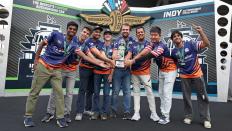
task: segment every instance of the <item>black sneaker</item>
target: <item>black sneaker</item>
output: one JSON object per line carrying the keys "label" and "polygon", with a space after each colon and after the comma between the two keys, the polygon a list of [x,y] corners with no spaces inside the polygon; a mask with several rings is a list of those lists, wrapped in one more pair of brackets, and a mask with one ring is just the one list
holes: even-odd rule
{"label": "black sneaker", "polygon": [[46,114],[41,121],[43,122],[47,122],[46,123],[51,121],[54,117],[54,115],[49,113],[46,113]]}
{"label": "black sneaker", "polygon": [[65,120],[67,123],[71,123],[71,121],[70,114],[65,114],[67,115],[64,115]]}
{"label": "black sneaker", "polygon": [[121,119],[126,120],[131,120],[131,116],[129,112],[125,112],[123,115],[123,118]]}
{"label": "black sneaker", "polygon": [[25,116],[24,119],[24,123],[25,127],[34,127],[35,125],[33,121],[31,116]]}
{"label": "black sneaker", "polygon": [[101,120],[107,120],[107,115],[108,114],[104,113],[102,114],[101,114],[100,118],[101,116]]}
{"label": "black sneaker", "polygon": [[94,113],[90,118],[90,120],[97,120],[99,117],[99,113]]}
{"label": "black sneaker", "polygon": [[66,122],[65,118],[60,118],[62,119],[57,119],[57,123],[61,129],[62,128],[69,126],[68,125]]}
{"label": "black sneaker", "polygon": [[112,109],[110,116],[110,118],[117,118],[117,112],[113,110]]}

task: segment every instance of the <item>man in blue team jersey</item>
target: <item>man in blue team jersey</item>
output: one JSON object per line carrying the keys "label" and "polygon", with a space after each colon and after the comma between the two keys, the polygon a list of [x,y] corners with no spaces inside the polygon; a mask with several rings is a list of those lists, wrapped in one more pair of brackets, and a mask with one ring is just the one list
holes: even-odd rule
{"label": "man in blue team jersey", "polygon": [[124,64],[124,60],[127,60],[129,56],[128,57],[128,52],[130,48],[130,46],[136,41],[130,35],[131,28],[129,24],[126,23],[122,25],[121,34],[121,36],[115,40],[117,41],[114,42],[113,55],[112,57],[115,61],[116,59],[116,66],[113,73],[112,88],[112,92],[111,107],[112,111],[111,113],[111,117],[117,117],[118,111],[118,96],[121,89],[122,89],[123,93],[123,105],[124,109],[123,118],[124,120],[128,120],[132,117],[130,116],[131,110],[131,92],[130,85],[131,79],[130,68],[127,68]]}
{"label": "man in blue team jersey", "polygon": [[[150,29],[151,43],[146,46],[144,50],[143,50],[132,59],[131,62],[133,61],[133,63],[137,64],[144,61],[145,60],[149,59],[154,58],[154,59],[156,63],[159,68],[159,94],[161,102],[160,108],[162,116],[159,118],[156,113],[152,113],[150,117],[153,121],[158,121],[159,124],[166,124],[170,122],[170,113],[172,102],[172,91],[176,76],[176,66],[174,62],[171,58],[170,53],[167,47],[161,40],[161,31],[160,27],[156,26],[155,26]],[[134,120],[135,120],[139,118],[139,117],[138,113],[137,116],[135,113]]]}
{"label": "man in blue team jersey", "polygon": [[[131,119],[131,120],[136,121],[140,120],[141,116],[140,118],[140,88],[141,84],[143,85],[146,90],[147,100],[148,98],[149,107],[151,112],[150,119],[154,120],[152,121],[157,121],[160,119],[159,118],[156,112],[156,107],[155,100],[152,88],[151,78],[150,73],[151,59],[147,59],[149,60],[142,60],[144,61],[134,63],[131,67],[132,81],[131,79],[133,86],[134,108],[134,114]],[[128,54],[132,60],[132,58],[136,58],[143,50],[146,50],[146,52],[149,52],[151,47],[150,46],[149,50],[145,48],[148,48],[150,44],[151,43],[146,40],[145,39],[145,32],[144,27],[140,26],[141,27],[137,27],[136,30],[137,41],[131,46],[131,50],[129,50]],[[151,34],[153,33],[152,31]]]}
{"label": "man in blue team jersey", "polygon": [[[110,95],[110,83],[112,79],[112,70],[114,69],[102,68],[98,66],[95,66],[94,71],[94,90],[93,103],[93,107],[92,111],[95,113],[91,116],[90,120],[95,120],[99,118],[100,116],[101,120],[105,120],[107,119],[109,114],[110,98],[109,93]],[[101,43],[96,46],[98,50],[100,50],[102,55],[103,55],[111,59],[112,57],[113,51],[112,32],[108,29],[104,31],[103,39],[104,37],[104,42]],[[103,99],[102,106],[100,106],[100,94],[101,84],[103,84]]]}
{"label": "man in blue team jersey", "polygon": [[176,47],[172,50],[172,56],[176,62],[179,69],[179,72],[181,80],[181,85],[183,94],[184,106],[184,112],[185,116],[184,121],[185,124],[191,124],[193,116],[193,111],[191,99],[191,95],[192,87],[196,88],[198,106],[198,110],[200,115],[200,119],[201,119],[205,128],[211,128],[211,122],[209,107],[209,101],[203,76],[203,71],[202,73],[201,67],[198,60],[198,52],[206,47],[208,47],[210,43],[207,37],[202,28],[203,27],[193,25],[196,31],[200,34],[201,40],[202,41],[183,41],[183,36],[181,32],[176,30],[172,32],[171,37],[172,40]]}
{"label": "man in blue team jersey", "polygon": [[[82,60],[80,64],[79,73],[80,79],[80,83],[78,96],[76,104],[76,115],[75,120],[79,121],[82,120],[83,113],[91,116],[93,113],[91,112],[92,108],[92,98],[94,91],[94,74],[93,69],[94,71],[94,65],[88,62],[89,61]],[[92,37],[91,37],[85,41],[85,45],[88,49],[88,51],[85,51],[85,55],[89,51],[91,52],[92,56],[89,57],[91,57],[98,58],[106,62],[112,64],[110,65],[114,66],[114,61],[101,54],[101,52],[95,47],[98,45],[102,43],[103,42],[99,40],[101,36],[101,32],[104,30],[99,26],[95,26],[93,30]]]}
{"label": "man in blue team jersey", "polygon": [[[77,56],[73,51],[72,55],[68,55],[70,56],[68,57],[63,65],[62,72],[62,76],[63,82],[65,81],[66,94],[64,97],[65,108],[64,111],[65,111],[64,116],[66,120],[66,122],[70,123],[71,121],[71,111],[73,94],[73,90],[75,85],[77,74],[77,67],[80,62],[81,58],[80,56]],[[52,91],[48,102],[46,115],[45,115],[41,121],[44,122],[48,122],[54,118],[55,108],[55,94],[52,89]],[[76,43],[81,49],[83,51],[87,50],[85,45],[84,43],[87,38],[88,38],[92,31],[91,27],[85,26],[82,30],[79,35],[75,40],[77,40]],[[74,50],[75,48],[70,48],[71,51],[72,49]],[[89,50],[87,54],[91,53]],[[71,45],[69,46],[71,47]]]}
{"label": "man in blue team jersey", "polygon": [[[62,33],[55,31],[50,34],[47,39],[42,41],[40,44],[36,53],[34,65],[35,72],[34,75],[32,82],[31,89],[28,96],[26,104],[26,108],[24,122],[25,127],[31,127],[35,126],[33,120],[32,121],[32,116],[35,110],[35,108],[39,94],[42,88],[46,83],[49,79],[56,97],[55,98],[56,112],[57,124],[61,127],[66,127],[68,126],[64,118],[64,99],[62,87],[62,78],[61,69],[64,62],[74,53],[75,53],[80,56],[84,59],[91,61],[92,61],[94,64],[95,60],[86,56],[81,50],[79,46],[77,46],[76,41],[74,36],[75,36],[78,28],[78,24],[74,22],[69,22],[67,25],[67,31],[66,36]],[[44,54],[40,56],[42,49],[46,44],[47,46]],[[102,65],[99,62],[98,65]]]}

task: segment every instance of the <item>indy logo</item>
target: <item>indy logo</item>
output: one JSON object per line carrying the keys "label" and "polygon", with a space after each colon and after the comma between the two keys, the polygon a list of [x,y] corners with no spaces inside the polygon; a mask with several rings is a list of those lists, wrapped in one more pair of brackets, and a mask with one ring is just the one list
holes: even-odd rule
{"label": "indy logo", "polygon": [[152,17],[148,16],[145,16],[143,17],[128,15],[130,12],[130,10],[126,2],[126,0],[106,0],[103,4],[103,6],[102,11],[106,14],[87,15],[89,14],[80,14],[81,17],[85,20],[90,23],[96,24],[104,26],[109,26],[110,30],[115,33],[118,33],[121,29],[121,28],[124,23],[128,23],[131,26],[139,25],[143,24]]}

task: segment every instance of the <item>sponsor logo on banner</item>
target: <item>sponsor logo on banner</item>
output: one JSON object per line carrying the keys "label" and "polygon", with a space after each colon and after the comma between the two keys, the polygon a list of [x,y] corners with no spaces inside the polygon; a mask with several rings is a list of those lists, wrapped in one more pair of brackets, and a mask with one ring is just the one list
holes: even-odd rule
{"label": "sponsor logo on banner", "polygon": [[139,25],[143,24],[152,17],[148,16],[145,16],[143,17],[128,15],[130,12],[130,10],[125,0],[106,0],[103,4],[103,6],[102,11],[106,14],[98,14],[94,15],[84,14],[80,14],[80,16],[84,18],[87,22],[91,23],[105,26],[109,26],[110,30],[115,33],[118,33],[121,29],[121,28],[124,23],[128,23],[131,26]]}

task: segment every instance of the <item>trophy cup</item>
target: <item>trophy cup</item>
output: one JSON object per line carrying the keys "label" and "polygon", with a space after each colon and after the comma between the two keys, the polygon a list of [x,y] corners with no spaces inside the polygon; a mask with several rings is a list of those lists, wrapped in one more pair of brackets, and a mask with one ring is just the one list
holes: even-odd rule
{"label": "trophy cup", "polygon": [[125,48],[126,50],[125,45],[126,44],[125,41],[122,39],[119,41],[120,43],[118,50],[118,55],[119,57],[115,62],[116,67],[122,68],[126,67],[124,65],[124,59],[125,55],[124,57],[125,53]]}

